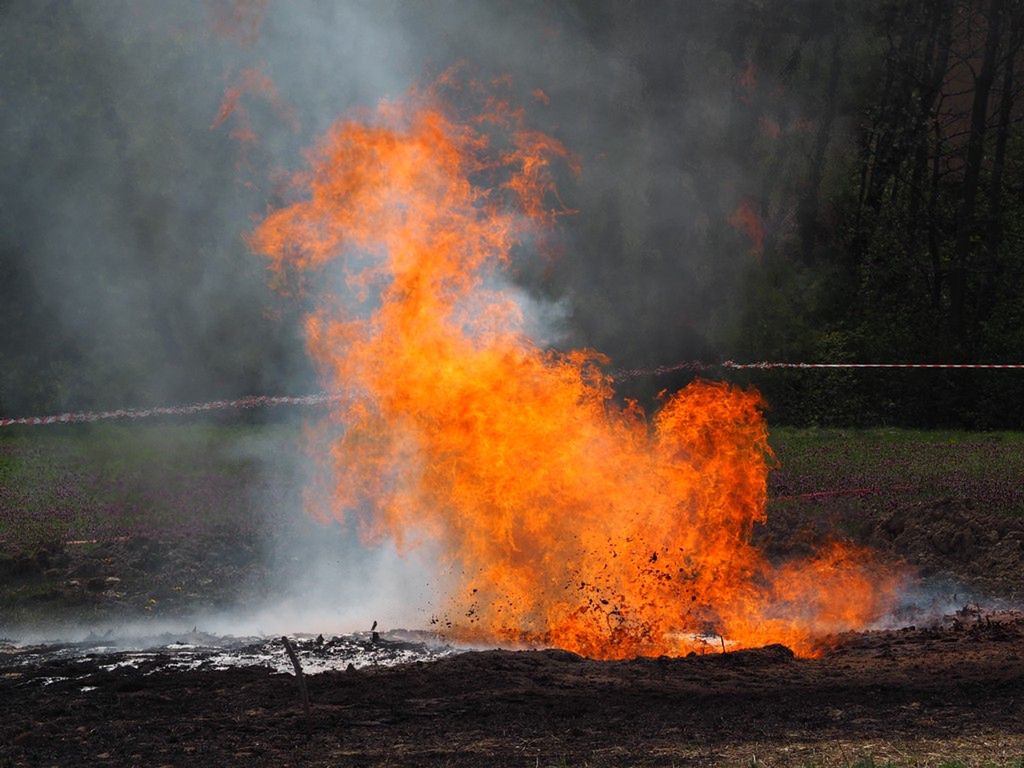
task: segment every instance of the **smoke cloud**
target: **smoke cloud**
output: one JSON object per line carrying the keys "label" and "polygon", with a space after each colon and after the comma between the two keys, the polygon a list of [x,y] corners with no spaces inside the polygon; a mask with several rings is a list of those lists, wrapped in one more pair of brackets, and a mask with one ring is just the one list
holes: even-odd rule
{"label": "smoke cloud", "polygon": [[563,220],[557,254],[525,254],[512,273],[523,289],[545,303],[557,303],[562,344],[598,348],[622,366],[655,364],[718,350],[738,310],[740,279],[752,262],[748,237],[728,220],[752,188],[746,137],[753,118],[741,40],[730,57],[730,35],[741,35],[727,8],[700,3],[629,4],[601,3],[330,2],[315,0],[281,3],[206,0],[172,3],[113,1],[101,3],[8,3],[2,12],[4,118],[0,130],[0,244],[5,281],[2,406],[5,411],[168,402],[269,391],[307,391],[316,386],[295,327],[304,307],[270,290],[261,261],[248,253],[242,238],[255,217],[280,198],[284,171],[302,167],[302,152],[341,115],[401,94],[456,64],[467,79],[500,82],[510,102],[527,110],[530,123],[556,136],[579,157],[582,174],[561,180],[563,202],[578,213]]}
{"label": "smoke cloud", "polygon": [[[579,158],[581,174],[559,180],[562,201],[576,213],[562,219],[553,253],[518,253],[510,274],[532,331],[554,345],[600,349],[619,367],[644,366],[718,354],[739,312],[741,278],[754,262],[749,237],[729,219],[760,183],[750,171],[758,122],[750,101],[760,85],[746,67],[743,31],[729,3],[522,2],[271,0],[123,0],[40,3],[24,0],[0,5],[0,99],[0,411],[8,413],[190,401],[259,393],[305,393],[319,387],[305,353],[301,324],[307,299],[269,281],[266,266],[243,241],[256,218],[285,197],[287,173],[303,166],[303,152],[341,115],[391,99],[457,65],[463,77],[489,84],[527,112],[527,122],[559,139]],[[316,563],[294,587],[357,583],[356,574],[371,574],[382,604],[396,607],[425,567],[379,551],[371,562],[350,539],[328,551],[317,536],[296,536],[274,556]],[[639,396],[672,382],[632,384]],[[367,621],[340,608],[345,623]],[[295,468],[295,483],[306,483],[305,468]]]}

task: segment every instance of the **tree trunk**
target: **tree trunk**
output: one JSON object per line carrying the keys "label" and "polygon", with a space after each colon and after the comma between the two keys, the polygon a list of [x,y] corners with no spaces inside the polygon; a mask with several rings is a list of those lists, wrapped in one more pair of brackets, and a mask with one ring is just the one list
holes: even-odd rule
{"label": "tree trunk", "polygon": [[915,154],[910,183],[910,196],[908,206],[906,251],[915,261],[919,246],[919,234],[922,230],[920,219],[921,204],[928,197],[924,187],[929,161],[929,139],[928,120],[934,116],[936,104],[947,72],[952,32],[952,18],[949,0],[943,0],[936,4],[931,32],[925,59],[925,73],[915,129]]}
{"label": "tree trunk", "polygon": [[841,55],[844,36],[840,31],[843,19],[843,2],[837,2],[834,10],[831,59],[827,86],[825,96],[825,108],[817,133],[811,160],[810,171],[806,189],[799,205],[799,224],[801,243],[801,254],[805,264],[811,262],[818,237],[819,195],[825,167],[826,155],[837,110],[838,91],[841,67]]}
{"label": "tree trunk", "polygon": [[960,197],[956,220],[956,236],[950,275],[950,318],[953,341],[962,355],[966,350],[966,273],[971,254],[971,242],[974,231],[975,210],[984,153],[984,145],[989,97],[993,83],[1003,18],[1004,0],[991,0],[987,20],[988,24],[981,68],[976,78],[972,105],[970,130]]}
{"label": "tree trunk", "polygon": [[938,205],[940,194],[940,184],[943,150],[942,132],[938,116],[938,108],[942,105],[939,99],[934,120],[935,145],[932,162],[931,184],[927,216],[928,226],[928,235],[927,239],[931,265],[931,306],[937,317],[941,316],[944,275],[939,237]]}
{"label": "tree trunk", "polygon": [[981,312],[986,318],[993,307],[995,289],[999,281],[1001,271],[998,253],[1002,240],[1002,197],[1006,150],[1009,135],[1014,96],[1014,84],[1017,59],[1024,37],[1024,21],[1019,13],[1011,13],[1011,23],[1009,41],[1004,59],[997,128],[989,192],[987,234],[985,252],[987,262],[981,300]]}

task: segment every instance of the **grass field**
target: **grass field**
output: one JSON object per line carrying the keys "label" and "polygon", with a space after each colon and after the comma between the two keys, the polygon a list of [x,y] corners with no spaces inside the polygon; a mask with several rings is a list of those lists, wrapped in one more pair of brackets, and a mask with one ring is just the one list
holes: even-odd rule
{"label": "grass field", "polygon": [[931,500],[947,497],[972,499],[976,504],[1013,515],[1024,515],[1024,432],[919,431],[884,428],[855,430],[782,428],[773,431],[770,439],[779,462],[771,478],[772,497],[860,489],[887,498],[898,497],[908,500]]}
{"label": "grass field", "polygon": [[127,535],[192,536],[223,529],[246,531],[258,523],[255,508],[267,509],[295,490],[295,459],[301,455],[301,430],[295,425],[218,426],[203,424],[133,424],[22,428],[0,434],[0,549],[31,549],[57,541],[114,537]]}
{"label": "grass field", "polygon": [[[222,426],[199,423],[155,424],[137,423],[24,428],[0,431],[0,551],[30,549],[58,541],[142,534],[156,536],[195,535],[222,529],[247,531],[276,506],[297,505],[303,452],[301,428],[295,424]],[[953,499],[1010,516],[1024,516],[1024,433],[933,432],[887,429],[853,430],[776,428],[770,436],[777,463],[770,476],[771,511],[782,507],[835,504],[854,509]]]}

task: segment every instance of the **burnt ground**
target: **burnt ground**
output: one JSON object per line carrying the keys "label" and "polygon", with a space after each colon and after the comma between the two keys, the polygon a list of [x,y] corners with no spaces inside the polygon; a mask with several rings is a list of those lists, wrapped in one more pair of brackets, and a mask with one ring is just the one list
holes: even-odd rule
{"label": "burnt ground", "polygon": [[[1024,756],[1024,616],[1018,613],[964,615],[943,626],[863,633],[846,637],[823,659],[796,659],[782,646],[678,659],[662,658],[600,663],[559,651],[478,651],[427,663],[324,673],[307,678],[313,711],[306,722],[293,677],[256,667],[221,671],[157,671],[158,658],[139,668],[102,669],[93,661],[72,660],[37,667],[0,669],[0,766],[176,765],[399,765],[403,766],[582,765],[875,765],[889,760],[912,765],[1019,765]],[[76,678],[41,686],[40,678],[68,675]]]}

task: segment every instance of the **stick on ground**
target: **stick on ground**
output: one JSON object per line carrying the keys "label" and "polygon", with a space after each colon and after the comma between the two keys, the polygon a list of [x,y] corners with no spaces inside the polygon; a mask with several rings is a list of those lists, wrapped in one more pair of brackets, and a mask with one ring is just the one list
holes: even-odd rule
{"label": "stick on ground", "polygon": [[309,698],[304,674],[297,656],[290,642],[286,636],[282,636],[281,640],[288,656],[295,670],[297,684],[299,688],[304,710],[307,726],[311,721],[311,714]]}

